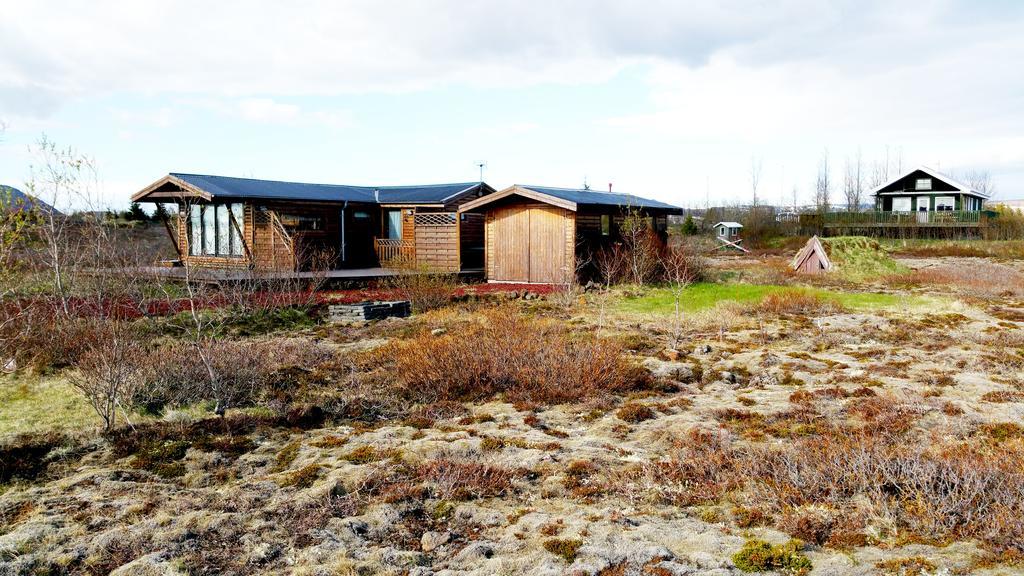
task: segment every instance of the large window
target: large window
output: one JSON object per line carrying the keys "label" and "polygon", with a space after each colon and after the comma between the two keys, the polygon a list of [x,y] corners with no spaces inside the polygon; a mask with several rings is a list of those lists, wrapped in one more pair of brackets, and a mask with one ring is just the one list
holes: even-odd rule
{"label": "large window", "polygon": [[953,211],[955,208],[955,198],[951,196],[940,196],[935,198],[935,211]]}
{"label": "large window", "polygon": [[897,212],[911,212],[911,198],[907,197],[894,197],[892,200],[892,211]]}
{"label": "large window", "polygon": [[189,254],[195,256],[212,256],[235,257],[243,255],[243,246],[240,231],[244,229],[244,212],[243,205],[239,203],[224,204],[194,205],[190,207],[189,222]]}
{"label": "large window", "polygon": [[611,230],[611,216],[607,214],[602,214],[600,219],[601,236],[610,236]]}
{"label": "large window", "polygon": [[915,190],[932,190],[932,178],[920,178],[916,180]]}

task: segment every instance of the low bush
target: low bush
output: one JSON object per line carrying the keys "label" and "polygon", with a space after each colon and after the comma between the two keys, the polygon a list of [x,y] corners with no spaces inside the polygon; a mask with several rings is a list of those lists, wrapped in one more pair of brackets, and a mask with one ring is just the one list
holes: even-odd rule
{"label": "low bush", "polygon": [[1024,274],[1010,266],[989,262],[977,262],[967,266],[939,266],[914,270],[899,274],[890,275],[885,278],[886,283],[901,288],[917,286],[945,286],[965,295],[983,298],[1016,297],[1024,296]]}
{"label": "low bush", "polygon": [[458,288],[458,276],[454,273],[441,272],[427,268],[411,266],[397,267],[397,274],[388,278],[387,285],[402,299],[410,301],[413,311],[419,313],[439,308],[450,303],[455,295]]}
{"label": "low bush", "polygon": [[776,571],[792,575],[801,575],[809,573],[812,567],[811,561],[800,552],[804,544],[798,540],[793,540],[781,545],[773,545],[762,540],[753,539],[747,541],[741,549],[732,558],[737,568],[746,572],[755,572]]}
{"label": "low bush", "polygon": [[838,301],[827,299],[815,294],[799,290],[785,290],[768,294],[754,307],[757,312],[781,316],[790,315],[804,316],[823,314],[834,314],[844,311],[843,307]]}
{"label": "low bush", "polygon": [[913,426],[892,424],[895,419],[907,420],[914,411],[900,405],[883,408],[877,404],[894,404],[894,399],[878,397],[857,400],[870,403],[866,424],[817,424],[811,433],[779,444],[737,443],[729,433],[695,429],[677,443],[676,453],[669,460],[641,465],[621,478],[612,478],[610,488],[624,495],[633,495],[637,485],[645,486],[663,502],[685,506],[712,504],[727,496],[742,495],[744,502],[782,520],[780,526],[816,541],[838,546],[865,540],[860,517],[889,518],[899,531],[888,535],[931,540],[977,539],[996,552],[1024,550],[1024,444],[1013,439],[1019,434],[1018,428],[994,425],[980,428],[977,435],[966,440],[935,441],[932,437],[917,438],[909,432]]}
{"label": "low bush", "polygon": [[445,500],[463,500],[502,496],[511,491],[515,472],[506,468],[475,461],[466,461],[449,458],[441,458],[421,464],[418,469],[419,478],[429,486],[433,497]]}
{"label": "low bush", "polygon": [[422,402],[482,400],[500,394],[510,401],[553,403],[572,402],[637,388],[650,380],[646,371],[626,361],[618,344],[611,340],[571,332],[565,323],[524,315],[509,309],[493,309],[483,313],[482,321],[467,324],[442,335],[423,334],[406,340],[396,341],[372,353],[372,361],[381,363],[389,369],[389,380],[398,381],[397,390],[403,397]]}
{"label": "low bush", "polygon": [[631,423],[636,423],[655,418],[656,414],[652,409],[645,405],[631,402],[623,405],[616,413],[617,417],[624,421]]}
{"label": "low bush", "polygon": [[583,544],[582,540],[578,539],[555,539],[544,540],[543,545],[544,549],[553,554],[562,557],[568,564],[574,562],[579,551]]}

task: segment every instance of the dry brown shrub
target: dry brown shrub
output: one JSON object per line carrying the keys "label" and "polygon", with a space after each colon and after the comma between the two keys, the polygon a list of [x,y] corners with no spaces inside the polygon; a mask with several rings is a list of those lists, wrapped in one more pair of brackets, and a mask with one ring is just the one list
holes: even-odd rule
{"label": "dry brown shrub", "polygon": [[1019,297],[1024,296],[1024,274],[1006,265],[983,261],[975,262],[968,266],[940,266],[915,270],[885,278],[888,284],[899,287],[935,285],[948,286],[965,295],[986,298],[1013,296]]}
{"label": "dry brown shrub", "polygon": [[458,288],[458,274],[440,271],[422,267],[398,267],[396,274],[388,278],[387,285],[395,290],[401,298],[410,301],[413,311],[419,313],[440,308],[450,303]]}
{"label": "dry brown shrub", "polygon": [[998,390],[1000,391],[990,391],[985,393],[981,396],[981,400],[988,402],[999,403],[1019,402],[1024,401],[1024,393],[1016,391]]}
{"label": "dry brown shrub", "polygon": [[433,496],[444,500],[461,500],[502,496],[511,491],[515,471],[502,467],[475,461],[462,461],[449,458],[440,458],[426,463],[420,466],[418,471],[420,479],[430,485]]}
{"label": "dry brown shrub", "polygon": [[801,315],[834,314],[844,311],[842,305],[834,300],[823,298],[815,294],[799,290],[784,290],[782,291],[768,294],[756,305],[755,310],[762,313],[782,316],[787,315]]}
{"label": "dry brown shrub", "polygon": [[511,401],[554,403],[579,401],[608,394],[630,390],[647,381],[646,372],[628,363],[623,357],[621,347],[612,340],[571,332],[565,323],[524,315],[509,309],[499,308],[484,311],[482,322],[468,324],[443,335],[424,334],[389,344],[376,353],[382,364],[389,368],[400,393],[405,397],[425,402],[479,400],[502,394]]}
{"label": "dry brown shrub", "polygon": [[622,406],[616,413],[619,418],[627,422],[633,423],[637,423],[655,418],[656,414],[651,408],[643,404],[631,402]]}

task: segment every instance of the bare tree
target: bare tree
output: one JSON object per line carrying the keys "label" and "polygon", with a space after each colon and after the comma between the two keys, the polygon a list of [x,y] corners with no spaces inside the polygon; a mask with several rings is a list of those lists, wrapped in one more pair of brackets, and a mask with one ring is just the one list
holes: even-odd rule
{"label": "bare tree", "polygon": [[80,251],[69,213],[75,199],[81,195],[81,191],[93,173],[93,164],[87,157],[81,156],[69,148],[60,148],[44,135],[32,150],[41,164],[32,167],[30,180],[25,184],[29,194],[48,202],[51,208],[43,213],[44,221],[39,232],[45,248],[42,253],[45,267],[49,270],[55,296],[60,304],[60,310],[65,317],[70,317],[68,280],[76,267]]}
{"label": "bare tree", "polygon": [[623,254],[626,258],[625,271],[630,281],[638,285],[643,285],[653,280],[657,274],[659,267],[659,260],[662,244],[655,231],[649,218],[644,216],[639,210],[627,207],[620,231],[623,241]]}
{"label": "bare tree", "polygon": [[673,330],[673,346],[677,346],[682,339],[684,323],[682,300],[688,287],[702,276],[704,267],[702,258],[691,252],[685,244],[678,244],[669,248],[663,253],[661,264],[667,285],[673,297],[674,305]]}
{"label": "bare tree", "polygon": [[996,191],[991,174],[988,170],[982,170],[976,169],[965,172],[961,177],[971,188],[989,197],[993,197]]}
{"label": "bare tree", "polygon": [[831,184],[829,166],[829,158],[828,149],[826,148],[823,153],[820,161],[815,184],[814,201],[817,210],[822,213],[828,211],[830,204]]}
{"label": "bare tree", "polygon": [[862,157],[859,150],[853,162],[847,157],[844,176],[844,185],[843,189],[846,205],[848,211],[854,211],[859,210],[863,195],[864,182],[862,164]]}
{"label": "bare tree", "polygon": [[752,206],[755,210],[759,205],[758,189],[762,171],[762,163],[760,159],[753,155],[751,158],[750,174],[750,178],[752,197]]}

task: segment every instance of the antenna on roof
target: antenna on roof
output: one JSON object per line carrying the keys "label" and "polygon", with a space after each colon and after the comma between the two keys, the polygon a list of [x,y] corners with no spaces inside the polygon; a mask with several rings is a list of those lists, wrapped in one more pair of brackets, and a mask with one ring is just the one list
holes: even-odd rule
{"label": "antenna on roof", "polygon": [[584,176],[584,180],[583,187],[584,190],[590,190],[590,186],[587,180],[587,178],[588,177]]}
{"label": "antenna on roof", "polygon": [[486,163],[482,161],[477,163],[477,165],[479,169],[479,181],[483,183],[483,172],[486,165]]}

